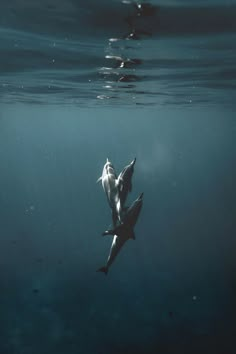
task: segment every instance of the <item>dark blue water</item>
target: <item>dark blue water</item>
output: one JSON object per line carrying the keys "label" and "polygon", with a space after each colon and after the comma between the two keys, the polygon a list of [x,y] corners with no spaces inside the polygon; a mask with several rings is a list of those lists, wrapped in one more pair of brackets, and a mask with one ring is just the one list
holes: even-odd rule
{"label": "dark blue water", "polygon": [[[31,1],[15,0],[0,3],[0,281],[0,354],[184,354],[234,354],[236,350],[236,270],[235,254],[236,240],[235,204],[236,152],[235,88],[236,84],[236,1],[159,1],[146,2],[51,0]],[[127,242],[106,276],[95,271],[106,262],[112,239],[100,237],[102,232],[111,224],[111,215],[102,187],[96,183],[108,156],[118,172],[135,157],[137,158],[129,204],[144,191],[144,205],[136,227],[136,240]]]}

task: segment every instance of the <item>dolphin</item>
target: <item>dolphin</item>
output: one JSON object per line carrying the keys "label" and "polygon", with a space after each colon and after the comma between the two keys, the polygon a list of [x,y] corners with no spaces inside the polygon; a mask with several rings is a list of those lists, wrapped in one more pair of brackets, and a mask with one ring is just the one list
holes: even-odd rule
{"label": "dolphin", "polygon": [[101,179],[103,188],[107,197],[108,202],[112,212],[113,227],[115,227],[118,219],[121,223],[121,217],[122,211],[119,194],[118,183],[117,178],[114,167],[113,166],[111,162],[107,159],[103,169],[102,175],[97,181],[98,183]]}
{"label": "dolphin", "polygon": [[97,272],[102,272],[107,275],[109,268],[112,264],[123,246],[128,239],[135,239],[134,227],[139,217],[142,206],[143,200],[143,192],[133,203],[128,209],[123,223],[111,230],[108,230],[103,233],[103,235],[114,235],[109,255],[107,261],[106,265],[98,269]]}
{"label": "dolphin", "polygon": [[135,239],[134,227],[136,224],[139,217],[140,212],[142,208],[143,200],[143,193],[140,194],[140,195],[132,204],[128,209],[122,223],[114,228],[115,229],[110,229],[104,232],[102,236],[109,235],[116,235],[119,237],[126,237],[130,238]]}
{"label": "dolphin", "polygon": [[127,165],[119,175],[117,180],[118,180],[119,195],[120,199],[121,208],[123,211],[124,207],[124,206],[128,193],[132,191],[132,178],[134,170],[134,166],[136,161],[136,158],[134,158],[129,165]]}

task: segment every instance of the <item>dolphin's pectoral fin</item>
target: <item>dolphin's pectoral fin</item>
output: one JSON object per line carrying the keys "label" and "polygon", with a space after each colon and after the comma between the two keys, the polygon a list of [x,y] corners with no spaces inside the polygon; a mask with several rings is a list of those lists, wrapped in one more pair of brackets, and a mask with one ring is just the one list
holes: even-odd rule
{"label": "dolphin's pectoral fin", "polygon": [[102,267],[96,270],[98,271],[95,272],[103,272],[106,276],[108,273],[108,268],[109,267],[106,266]]}
{"label": "dolphin's pectoral fin", "polygon": [[103,236],[110,235],[114,235],[114,230],[107,230],[102,233]]}
{"label": "dolphin's pectoral fin", "polygon": [[98,178],[96,182],[97,183],[98,183],[102,180],[102,176]]}

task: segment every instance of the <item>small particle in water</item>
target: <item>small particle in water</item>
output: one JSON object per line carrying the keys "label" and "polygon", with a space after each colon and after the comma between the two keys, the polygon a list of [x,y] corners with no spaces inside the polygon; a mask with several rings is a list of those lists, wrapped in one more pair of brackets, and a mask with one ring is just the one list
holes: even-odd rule
{"label": "small particle in water", "polygon": [[54,60],[53,58],[52,63],[55,63],[55,59]]}
{"label": "small particle in water", "polygon": [[173,312],[171,311],[169,311],[169,317],[172,318],[173,318]]}
{"label": "small particle in water", "polygon": [[195,301],[197,300],[197,296],[195,295],[191,298]]}
{"label": "small particle in water", "polygon": [[34,205],[30,205],[29,207],[25,209],[25,212],[28,213],[33,213],[35,210],[35,206]]}
{"label": "small particle in water", "polygon": [[38,292],[39,294],[39,289],[38,288],[34,288],[33,291],[33,293],[37,294]]}

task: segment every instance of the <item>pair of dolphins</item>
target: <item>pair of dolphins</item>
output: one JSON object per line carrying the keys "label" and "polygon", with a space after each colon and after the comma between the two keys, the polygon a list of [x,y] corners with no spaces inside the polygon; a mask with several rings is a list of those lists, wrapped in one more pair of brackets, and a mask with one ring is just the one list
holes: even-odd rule
{"label": "pair of dolphins", "polygon": [[103,235],[113,235],[113,239],[106,265],[96,270],[107,275],[109,268],[114,261],[117,255],[124,244],[129,238],[135,239],[134,227],[138,219],[142,206],[143,193],[134,201],[130,207],[125,207],[125,204],[128,194],[132,189],[132,177],[136,160],[136,157],[131,163],[124,168],[117,178],[114,167],[108,158],[104,166],[102,175],[97,182],[102,181],[102,185],[112,212],[113,229],[110,229],[104,232]]}

